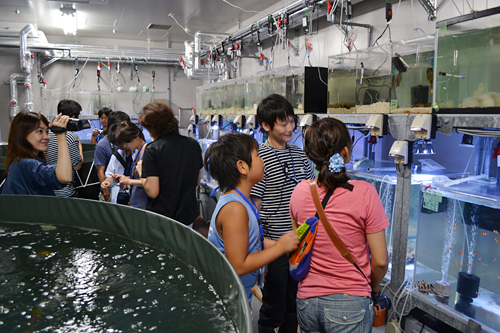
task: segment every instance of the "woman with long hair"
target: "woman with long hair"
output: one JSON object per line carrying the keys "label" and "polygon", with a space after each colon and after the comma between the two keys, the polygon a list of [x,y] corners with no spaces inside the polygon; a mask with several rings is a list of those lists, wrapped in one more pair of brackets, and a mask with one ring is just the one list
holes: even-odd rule
{"label": "woman with long hair", "polygon": [[[53,122],[49,122],[41,113],[22,111],[13,118],[10,128],[6,157],[4,163],[7,171],[5,183],[2,189],[2,194],[49,195],[54,196],[54,189],[62,189],[64,185],[72,181],[72,168],[68,146],[66,139],[66,127],[69,120],[68,116],[57,115]],[[44,153],[47,149],[50,138],[48,132],[50,128],[56,135],[58,150],[57,165],[47,165]]]}

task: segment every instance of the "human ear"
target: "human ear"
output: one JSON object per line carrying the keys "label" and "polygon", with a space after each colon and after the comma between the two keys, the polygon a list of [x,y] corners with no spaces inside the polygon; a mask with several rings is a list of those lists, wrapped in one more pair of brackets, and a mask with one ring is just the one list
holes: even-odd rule
{"label": "human ear", "polygon": [[271,131],[271,127],[265,122],[262,122],[261,125],[265,132],[269,132]]}
{"label": "human ear", "polygon": [[351,160],[351,152],[350,150],[346,145],[342,150],[340,154],[343,158],[344,160],[344,164],[346,164],[350,162]]}
{"label": "human ear", "polygon": [[247,174],[248,170],[248,166],[243,160],[239,160],[236,162],[236,166],[240,174],[245,175]]}

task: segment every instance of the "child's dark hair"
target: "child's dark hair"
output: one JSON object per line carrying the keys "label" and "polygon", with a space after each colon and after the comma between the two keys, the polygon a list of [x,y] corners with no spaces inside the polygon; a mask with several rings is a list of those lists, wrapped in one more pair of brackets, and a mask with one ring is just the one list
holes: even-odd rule
{"label": "child's dark hair", "polygon": [[259,124],[266,123],[270,128],[272,130],[277,119],[283,121],[287,121],[290,116],[293,116],[296,124],[297,122],[297,118],[294,112],[293,106],[290,103],[286,98],[280,95],[276,94],[272,94],[267,97],[260,102],[257,108],[256,120]]}
{"label": "child's dark hair", "polygon": [[345,166],[339,173],[332,173],[329,169],[329,160],[335,153],[339,153],[347,146],[350,153],[352,149],[352,142],[349,133],[345,124],[339,120],[334,118],[324,118],[313,123],[306,131],[304,139],[304,150],[308,158],[315,163],[316,168],[319,172],[318,179],[318,183],[330,189],[335,189],[339,184],[347,182],[350,178],[347,176]]}
{"label": "child's dark hair", "polygon": [[104,113],[108,118],[110,114],[113,110],[109,108],[105,107],[104,107],[98,111],[98,115],[99,119]]}
{"label": "child's dark hair", "polygon": [[114,111],[112,112],[111,112],[108,118],[108,131],[107,138],[108,136],[108,141],[113,144],[116,144],[115,137],[116,127],[117,129],[118,124],[122,122],[123,121],[130,121],[130,118],[128,114],[122,111]]}
{"label": "child's dark hair", "polygon": [[240,174],[237,168],[237,161],[241,160],[245,162],[251,167],[252,161],[252,150],[258,150],[258,143],[252,136],[237,132],[222,135],[217,142],[212,143],[205,153],[204,164],[205,168],[218,183],[222,191],[224,192],[237,186],[240,180]]}
{"label": "child's dark hair", "polygon": [[70,117],[74,117],[78,118],[82,109],[81,105],[77,102],[73,100],[62,100],[58,103],[57,110],[58,114],[61,113]]}
{"label": "child's dark hair", "polygon": [[130,121],[123,121],[114,127],[114,140],[115,144],[120,145],[127,144],[134,140],[136,137],[140,137],[143,140],[145,140],[144,136],[142,132],[138,126]]}

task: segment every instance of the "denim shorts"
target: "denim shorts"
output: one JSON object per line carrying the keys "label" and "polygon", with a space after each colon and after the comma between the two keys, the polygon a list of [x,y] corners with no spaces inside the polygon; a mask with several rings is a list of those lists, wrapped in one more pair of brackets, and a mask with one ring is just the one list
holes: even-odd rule
{"label": "denim shorts", "polygon": [[331,295],[315,297],[304,299],[297,299],[297,314],[301,332],[307,333],[320,332],[344,333],[349,332],[363,333],[367,332],[371,332],[374,318],[374,311],[371,299],[367,297],[352,296],[344,294],[333,294]]}

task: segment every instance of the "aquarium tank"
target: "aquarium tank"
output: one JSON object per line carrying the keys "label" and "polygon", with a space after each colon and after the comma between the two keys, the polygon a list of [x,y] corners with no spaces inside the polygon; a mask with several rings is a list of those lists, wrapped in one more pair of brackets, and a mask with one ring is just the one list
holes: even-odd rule
{"label": "aquarium tank", "polygon": [[286,92],[285,96],[294,108],[294,113],[304,113],[304,108],[305,76],[305,72],[303,67],[289,67],[286,82]]}
{"label": "aquarium tank", "polygon": [[248,97],[247,96],[247,91],[246,78],[236,78],[238,79],[234,79],[235,91],[234,104],[235,114],[245,114],[246,105]]}
{"label": "aquarium tank", "polygon": [[258,85],[258,80],[256,76],[250,76],[245,78],[246,82],[245,85],[246,93],[246,97],[245,114],[256,114],[257,106],[261,100],[261,96],[259,92]]}
{"label": "aquarium tank", "polygon": [[257,77],[258,91],[260,96],[260,100],[261,100],[274,93],[272,88],[271,81],[270,71],[262,71],[257,73]]}
{"label": "aquarium tank", "polygon": [[196,110],[197,108],[199,114],[209,114],[212,105],[210,93],[209,94],[210,85],[204,85],[196,87]]}
{"label": "aquarium tank", "polygon": [[434,49],[434,35],[428,35],[419,38],[393,43],[392,73],[391,92],[391,112],[396,113],[432,113],[433,79]]}
{"label": "aquarium tank", "polygon": [[356,70],[357,52],[350,52],[328,57],[328,113],[355,113],[356,97]]}
{"label": "aquarium tank", "polygon": [[[367,163],[362,163],[357,170],[349,170],[348,174],[351,179],[362,180],[370,183],[375,187],[377,191],[390,225],[385,231],[386,235],[387,248],[389,255],[389,268],[384,279],[391,281],[391,274],[393,254],[393,247],[399,240],[393,238],[394,207],[395,209],[397,176],[395,164],[391,162],[377,161],[378,162],[366,161]],[[419,174],[412,175],[411,195],[409,204],[410,206],[410,212],[408,230],[408,237],[406,251],[406,255],[405,276],[410,278],[413,276],[418,220],[420,185],[422,178]]]}
{"label": "aquarium tank", "polygon": [[422,185],[420,193],[420,212],[415,260],[415,272],[413,280],[414,292],[424,296],[430,303],[437,302],[448,308],[457,317],[470,318],[496,331],[500,329],[500,191],[496,184],[484,179],[474,179],[459,184],[434,182],[430,185]]}
{"label": "aquarium tank", "polygon": [[389,113],[390,109],[391,93],[391,83],[392,79],[391,75],[392,65],[392,44],[377,45],[361,50],[357,51],[356,72],[356,113]]}
{"label": "aquarium tank", "polygon": [[434,80],[435,92],[433,102],[433,106],[438,113],[500,113],[500,82],[498,78],[500,74],[500,6],[489,9],[438,22],[436,34],[436,49],[437,55],[435,61]]}

